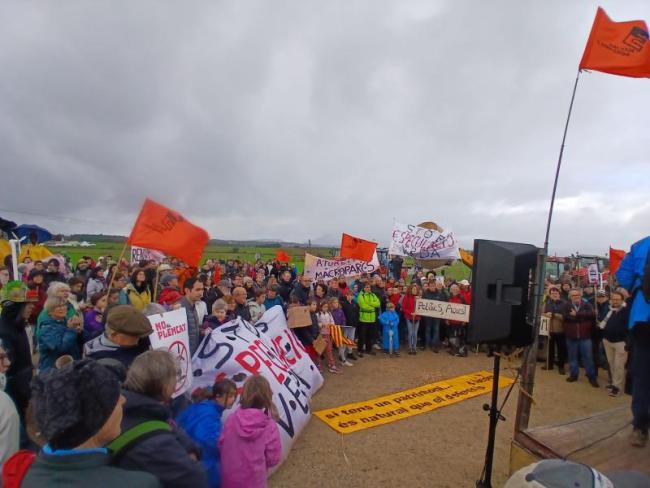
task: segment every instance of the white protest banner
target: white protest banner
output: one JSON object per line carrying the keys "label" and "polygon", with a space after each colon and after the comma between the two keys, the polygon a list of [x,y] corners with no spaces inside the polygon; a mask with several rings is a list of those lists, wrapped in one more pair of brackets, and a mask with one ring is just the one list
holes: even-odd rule
{"label": "white protest banner", "polygon": [[[213,385],[215,380],[227,378],[235,382],[238,388],[242,387],[246,379],[251,375],[260,374],[269,381],[273,394],[273,400],[279,412],[278,424],[281,436],[283,459],[287,457],[293,443],[307,424],[311,416],[310,400],[314,393],[322,386],[323,378],[298,339],[288,327],[282,307],[274,306],[264,313],[260,320],[254,325],[239,318],[217,328],[204,338],[192,359],[192,367],[195,387],[204,387]],[[224,412],[225,417],[237,407],[237,403],[233,408]]]}
{"label": "white protest banner", "polygon": [[151,249],[141,247],[137,246],[131,246],[131,264],[138,264],[141,260],[154,261],[159,264],[166,258],[165,254],[159,251]]}
{"label": "white protest banner", "polygon": [[598,264],[596,263],[592,263],[590,264],[589,264],[587,269],[588,275],[588,282],[591,284],[598,284],[600,275],[598,268]]}
{"label": "white protest banner", "polygon": [[416,301],[415,315],[424,316],[462,322],[469,322],[470,312],[470,305],[418,298]]}
{"label": "white protest banner", "polygon": [[313,280],[318,280],[322,279],[326,281],[333,279],[331,278],[347,277],[366,273],[371,274],[380,269],[378,257],[375,251],[372,261],[368,262],[352,259],[333,260],[319,257],[305,253],[304,269],[304,275]]}
{"label": "white protest banner", "polygon": [[440,232],[415,225],[399,223],[395,222],[393,228],[388,254],[395,255],[409,256],[418,259],[460,259],[458,244],[455,239],[453,232],[449,231]]}
{"label": "white protest banner", "polygon": [[191,363],[189,343],[188,324],[187,315],[184,307],[176,310],[166,312],[162,314],[151,315],[147,317],[152,325],[153,331],[149,337],[151,343],[152,349],[162,349],[167,350],[173,354],[178,358],[180,373],[174,394],[171,396],[174,398],[186,392],[192,385]]}

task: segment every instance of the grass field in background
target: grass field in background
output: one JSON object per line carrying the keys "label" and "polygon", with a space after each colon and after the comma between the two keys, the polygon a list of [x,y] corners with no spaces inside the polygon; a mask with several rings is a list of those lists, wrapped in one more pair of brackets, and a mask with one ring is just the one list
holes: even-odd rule
{"label": "grass field in background", "polygon": [[[207,245],[202,258],[202,262],[208,259],[223,260],[237,259],[247,262],[254,262],[257,255],[264,261],[275,258],[276,247],[241,246]],[[114,260],[118,259],[123,247],[123,243],[113,242],[96,242],[96,246],[88,247],[73,247],[69,246],[57,247],[49,247],[54,254],[63,254],[69,256],[74,265],[83,256],[89,256],[95,259],[101,256],[112,255]],[[311,248],[285,247],[281,248],[291,257],[291,262],[297,265],[299,273],[303,270],[305,252],[326,258],[334,256],[338,249],[334,248],[315,247]],[[460,261],[457,261],[445,268],[445,275],[458,281],[470,278],[471,270]],[[128,245],[125,255],[126,259],[130,259],[130,249]],[[405,263],[409,267],[413,262],[408,258]]]}

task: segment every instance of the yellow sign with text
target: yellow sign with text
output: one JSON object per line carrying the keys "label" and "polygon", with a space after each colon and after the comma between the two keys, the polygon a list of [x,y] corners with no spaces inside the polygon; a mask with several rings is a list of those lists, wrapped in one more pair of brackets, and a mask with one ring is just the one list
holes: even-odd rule
{"label": "yellow sign with text", "polygon": [[[338,407],[318,411],[313,413],[336,431],[345,434],[400,420],[460,402],[464,400],[491,392],[493,374],[486,371],[482,371],[475,373],[469,374],[376,398],[371,400],[348,404]],[[514,381],[509,378],[499,377],[499,389],[511,385]]]}

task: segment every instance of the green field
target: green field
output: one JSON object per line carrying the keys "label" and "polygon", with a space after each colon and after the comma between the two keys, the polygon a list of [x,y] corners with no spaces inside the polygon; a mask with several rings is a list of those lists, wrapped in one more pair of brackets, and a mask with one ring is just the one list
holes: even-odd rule
{"label": "green field", "polygon": [[[258,255],[264,261],[275,258],[276,247],[242,246],[237,247],[216,245],[207,245],[202,258],[202,262],[208,259],[223,260],[236,259],[253,263]],[[101,256],[112,255],[114,260],[118,259],[123,248],[123,243],[115,242],[97,242],[91,247],[76,247],[69,246],[49,247],[53,253],[69,256],[74,265],[83,256],[89,256],[95,259]],[[302,272],[305,252],[323,257],[333,256],[337,249],[316,247],[309,248],[287,247],[282,248]],[[130,259],[130,248],[128,245],[125,254],[126,259]]]}
{"label": "green field", "polygon": [[[276,247],[246,246],[237,247],[221,245],[207,245],[203,255],[202,262],[208,259],[223,260],[237,259],[247,262],[254,262],[258,255],[264,261],[275,258]],[[91,247],[77,247],[67,246],[49,248],[54,253],[69,256],[74,264],[83,256],[89,256],[95,259],[101,256],[112,255],[114,260],[117,260],[123,248],[123,243],[115,242],[97,242]],[[298,271],[302,272],[305,252],[323,257],[329,257],[334,256],[338,249],[334,248],[314,247],[310,248],[298,247],[281,247],[292,259],[292,263],[296,264]],[[445,268],[445,275],[458,281],[462,279],[469,279],[471,270],[460,261],[457,261]],[[128,260],[130,257],[130,248],[127,246],[125,255]],[[408,259],[404,262],[408,266],[412,266],[412,260]]]}

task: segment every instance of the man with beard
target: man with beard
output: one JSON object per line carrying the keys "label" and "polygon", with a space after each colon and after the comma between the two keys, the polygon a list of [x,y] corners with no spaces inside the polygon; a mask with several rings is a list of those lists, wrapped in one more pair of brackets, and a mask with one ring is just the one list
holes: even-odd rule
{"label": "man with beard", "polygon": [[278,285],[278,292],[283,301],[285,305],[289,303],[289,298],[293,288],[293,284],[291,275],[291,271],[286,270],[280,274],[280,279]]}

